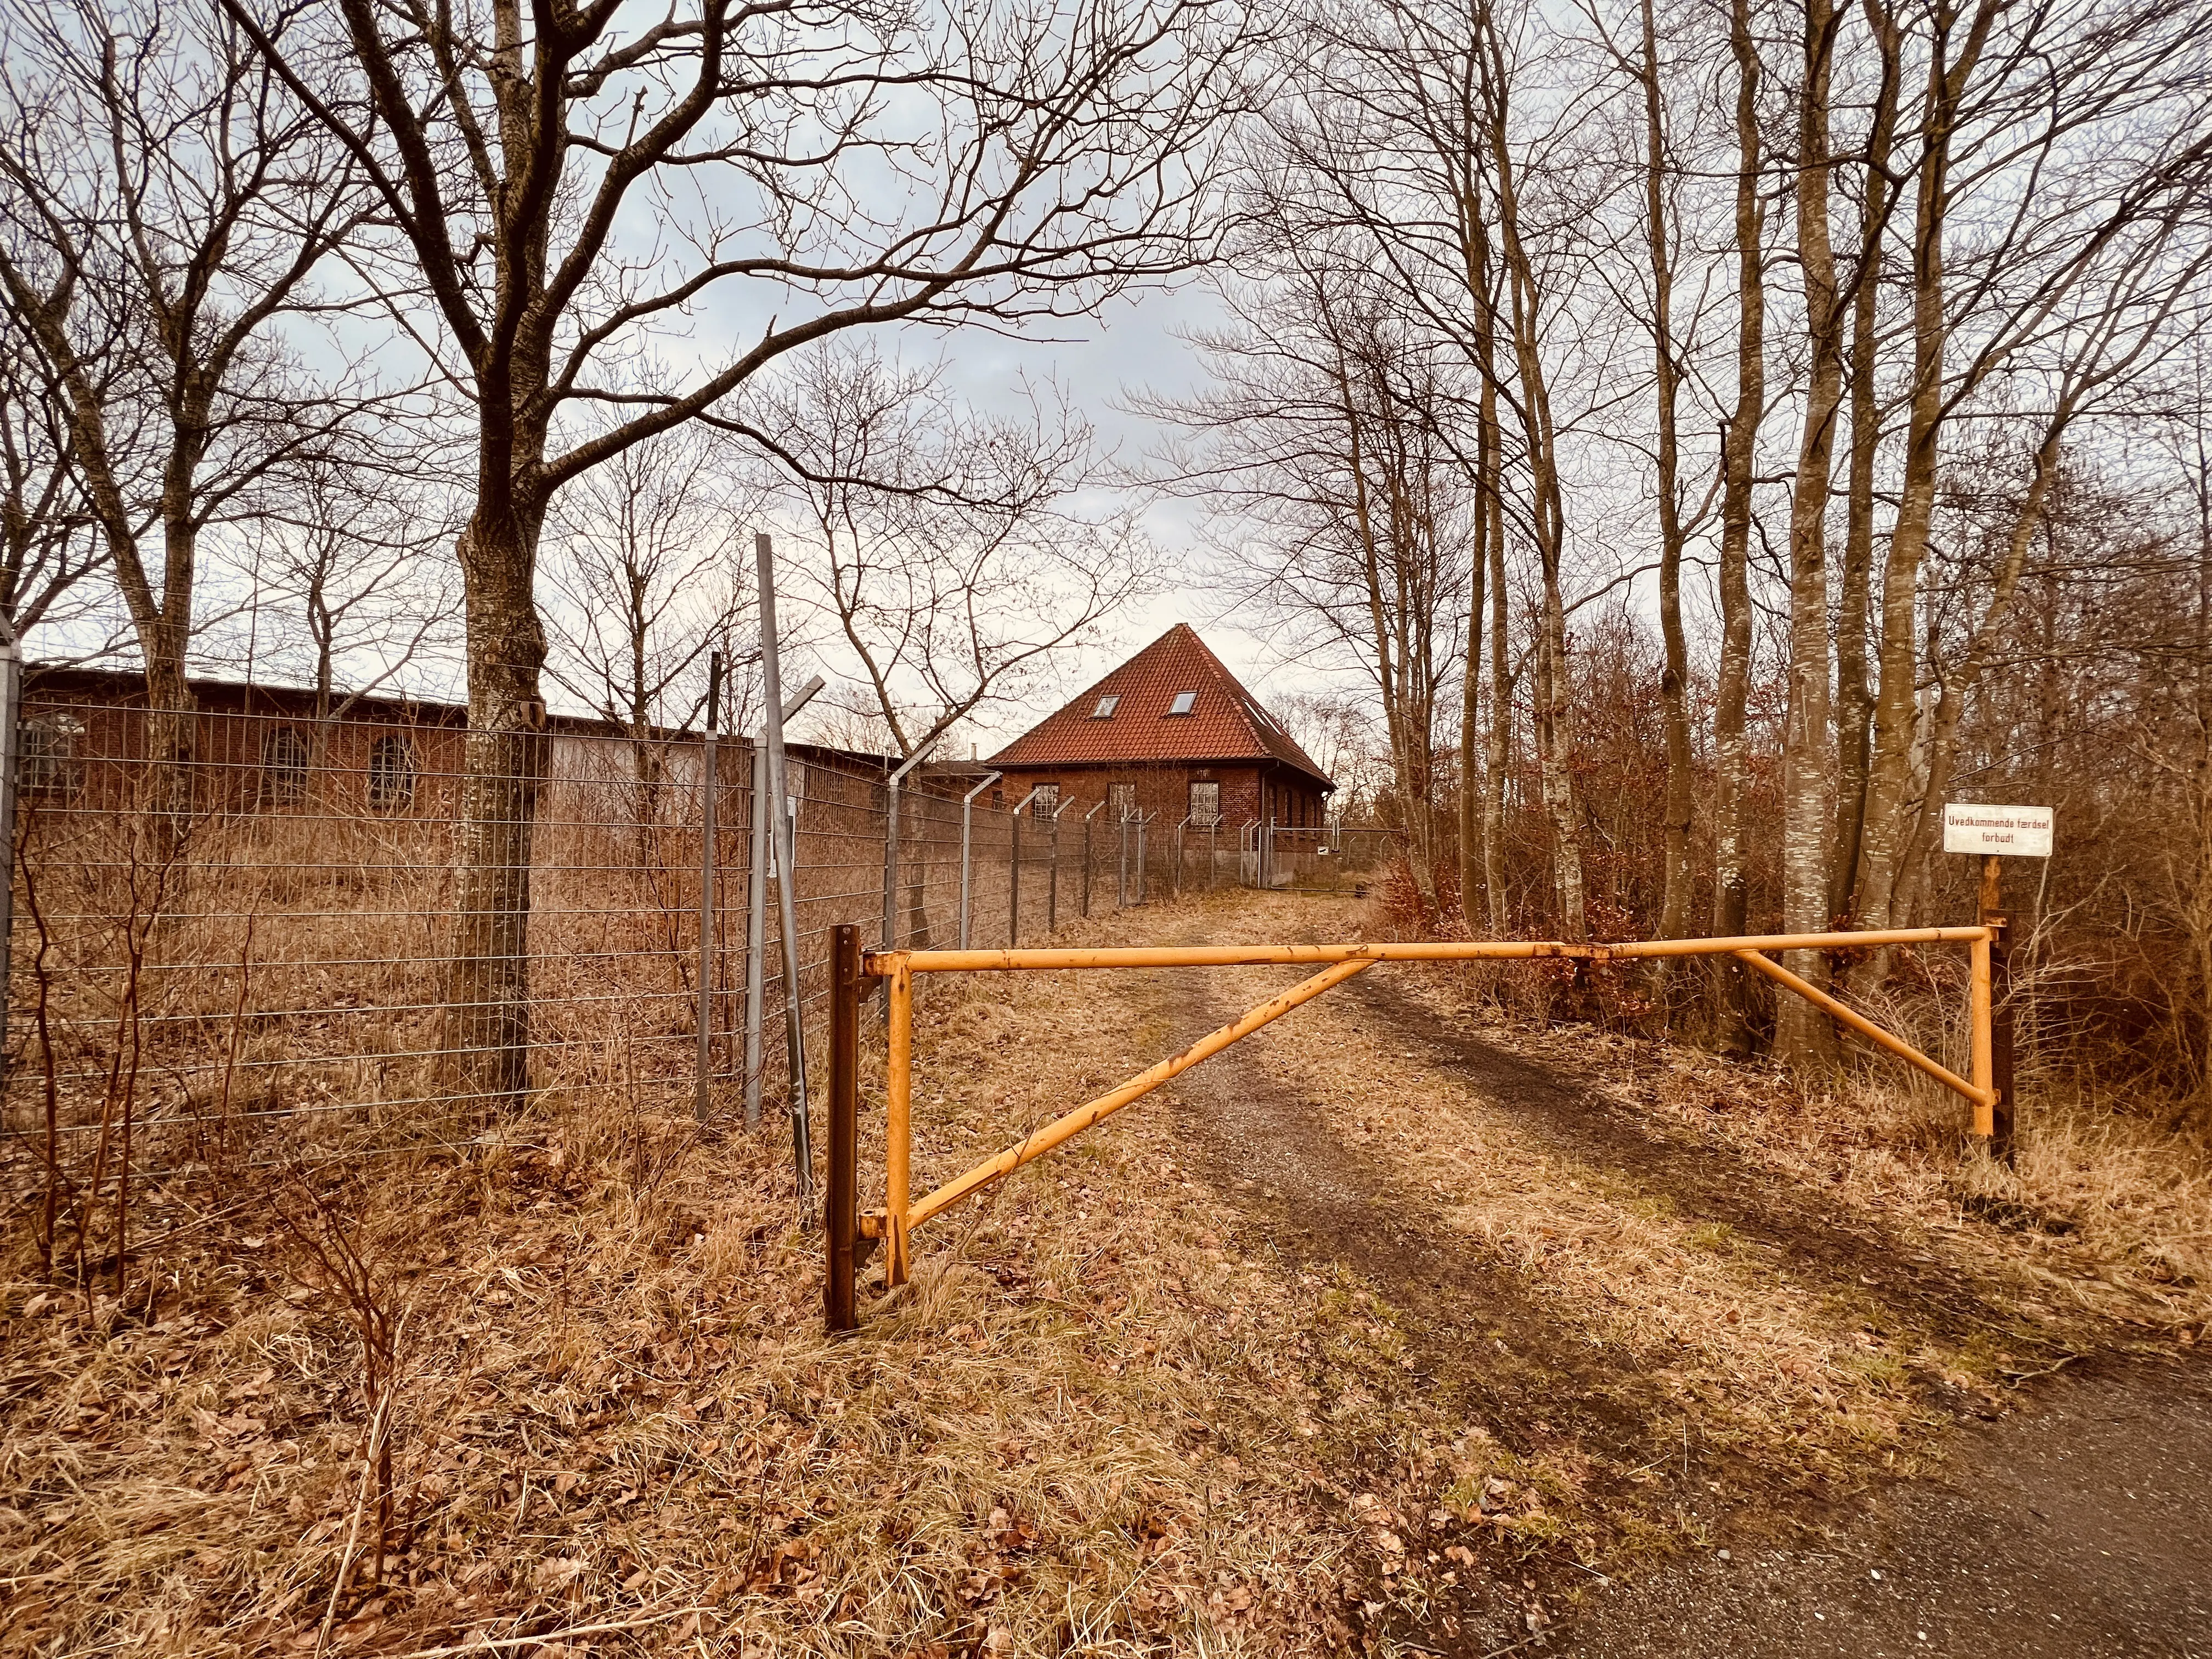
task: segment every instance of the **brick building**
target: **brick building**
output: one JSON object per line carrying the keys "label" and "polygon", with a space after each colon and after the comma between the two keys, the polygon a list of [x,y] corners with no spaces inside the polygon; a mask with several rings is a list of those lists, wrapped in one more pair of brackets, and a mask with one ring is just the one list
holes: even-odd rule
{"label": "brick building", "polygon": [[1047,811],[1070,800],[1078,816],[1106,801],[1110,817],[1133,808],[1171,828],[1188,817],[1193,827],[1233,831],[1271,820],[1283,830],[1321,825],[1334,783],[1186,624],[1177,625],[989,759],[988,765],[1006,775],[993,804],[1016,805],[1037,787],[1045,790],[1032,810]]}

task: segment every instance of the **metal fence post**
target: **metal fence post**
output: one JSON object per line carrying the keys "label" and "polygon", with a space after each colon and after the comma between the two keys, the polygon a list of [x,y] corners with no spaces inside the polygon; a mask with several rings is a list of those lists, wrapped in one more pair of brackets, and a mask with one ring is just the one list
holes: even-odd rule
{"label": "metal fence post", "polygon": [[795,826],[787,810],[777,630],[775,623],[772,538],[764,532],[755,537],[764,694],[767,706],[768,769],[772,803],[771,833],[775,838],[780,930],[785,981],[786,1035],[789,1071],[789,1102],[797,1191],[801,1207],[811,1210],[814,1190],[794,888],[796,866]]}
{"label": "metal fence post", "polygon": [[1059,823],[1060,816],[1073,804],[1071,797],[1057,805],[1052,816],[1049,847],[1049,873],[1048,902],[1048,937],[1057,933],[1057,900],[1059,866]]}
{"label": "metal fence post", "polygon": [[862,974],[859,926],[838,923],[832,928],[828,1149],[825,1204],[825,1325],[833,1335],[857,1329],[855,1254],[858,1233],[857,1177],[858,1036]]}
{"label": "metal fence post", "polygon": [[714,969],[713,935],[715,901],[717,757],[716,739],[723,659],[720,652],[711,652],[701,779],[702,808],[702,851],[697,974],[697,1031],[695,1087],[695,1121],[703,1125],[709,1116],[709,1078],[711,1066]]}
{"label": "metal fence post", "polygon": [[981,793],[1001,777],[1001,773],[992,772],[963,796],[961,811],[958,941],[960,949],[966,950],[969,945],[971,905],[970,894],[972,805]]}
{"label": "metal fence post", "polygon": [[1156,817],[1158,814],[1146,815],[1140,811],[1137,817],[1136,854],[1137,887],[1138,890],[1137,903],[1141,906],[1149,902],[1148,871],[1146,861],[1146,829],[1151,817]]}
{"label": "metal fence post", "polygon": [[[773,793],[769,786],[765,722],[752,744],[751,793],[749,811],[750,845],[746,917],[744,1078],[745,1123],[749,1129],[758,1127],[763,1065],[763,1038],[765,972],[765,928],[766,882],[771,849]],[[823,687],[825,682],[818,674],[782,706],[783,719],[793,719]]]}
{"label": "metal fence post", "polygon": [[1220,814],[1216,812],[1209,827],[1209,878],[1207,885],[1209,891],[1217,890],[1218,872],[1218,842]]}
{"label": "metal fence post", "polygon": [[1091,913],[1092,869],[1091,823],[1097,812],[1104,808],[1106,802],[1102,800],[1087,811],[1083,819],[1081,902],[1081,914],[1084,920],[1089,920]]}
{"label": "metal fence post", "polygon": [[896,907],[898,859],[901,788],[904,777],[927,757],[930,745],[927,744],[886,777],[887,797],[882,908],[881,948],[887,951],[896,948]]}
{"label": "metal fence post", "polygon": [[1021,819],[1042,790],[1041,787],[1034,789],[1013,809],[1010,840],[1010,903],[1008,942],[1010,949],[1018,944],[1021,858]]}
{"label": "metal fence post", "polygon": [[749,809],[750,848],[747,895],[746,952],[744,1023],[744,1104],[745,1124],[750,1130],[759,1124],[763,1062],[762,1042],[764,975],[766,875],[772,798],[767,781],[767,755],[764,741],[756,738],[752,747],[751,793]]}

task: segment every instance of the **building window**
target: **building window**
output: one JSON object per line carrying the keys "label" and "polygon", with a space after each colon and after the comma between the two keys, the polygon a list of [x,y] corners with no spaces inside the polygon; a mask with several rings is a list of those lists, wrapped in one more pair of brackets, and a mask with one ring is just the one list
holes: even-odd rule
{"label": "building window", "polygon": [[1194,827],[1210,829],[1218,827],[1220,822],[1219,797],[1220,786],[1218,781],[1192,781],[1188,792],[1190,823]]}
{"label": "building window", "polygon": [[1134,814],[1136,808],[1136,793],[1133,783],[1115,783],[1110,786],[1109,794],[1109,808],[1116,822],[1127,819]]}
{"label": "building window", "polygon": [[1114,714],[1120,700],[1118,694],[1101,696],[1094,709],[1092,719],[1109,719]]}
{"label": "building window", "polygon": [[1191,714],[1194,710],[1196,694],[1194,690],[1176,693],[1168,713],[1170,716],[1184,716]]}
{"label": "building window", "polygon": [[309,750],[306,740],[296,728],[282,725],[264,732],[262,744],[260,797],[263,804],[283,805],[298,803],[306,792],[309,765]]}
{"label": "building window", "polygon": [[389,734],[377,737],[371,744],[368,769],[368,803],[373,809],[381,811],[400,810],[412,803],[417,767],[412,741],[404,735]]}
{"label": "building window", "polygon": [[24,722],[21,729],[20,787],[26,793],[60,795],[72,794],[81,784],[81,763],[76,753],[76,743],[86,729],[82,720],[67,714],[38,715]]}
{"label": "building window", "polygon": [[1056,782],[1036,785],[1032,805],[1032,816],[1041,818],[1050,818],[1057,811],[1060,799],[1060,787]]}

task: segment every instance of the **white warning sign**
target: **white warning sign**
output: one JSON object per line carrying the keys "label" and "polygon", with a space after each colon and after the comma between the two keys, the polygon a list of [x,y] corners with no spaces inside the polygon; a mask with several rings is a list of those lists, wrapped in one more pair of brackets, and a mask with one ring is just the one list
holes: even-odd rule
{"label": "white warning sign", "polygon": [[2054,810],[2047,806],[1989,805],[1951,802],[1943,806],[1945,853],[2029,857],[2050,857],[2052,850]]}

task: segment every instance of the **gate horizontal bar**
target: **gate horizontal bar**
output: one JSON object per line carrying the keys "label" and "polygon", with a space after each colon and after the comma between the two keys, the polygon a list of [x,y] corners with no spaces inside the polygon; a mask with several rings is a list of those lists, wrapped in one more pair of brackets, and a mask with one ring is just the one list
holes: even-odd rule
{"label": "gate horizontal bar", "polygon": [[1855,950],[1917,944],[1986,942],[1992,935],[1985,926],[1954,927],[1587,944],[1553,940],[1505,940],[1140,947],[933,950],[870,953],[865,971],[884,977],[901,964],[912,972],[1120,969],[1186,966],[1287,965],[1350,962],[1520,960],[1557,958],[1598,961],[1790,950]]}

